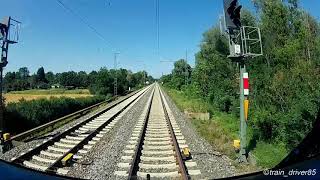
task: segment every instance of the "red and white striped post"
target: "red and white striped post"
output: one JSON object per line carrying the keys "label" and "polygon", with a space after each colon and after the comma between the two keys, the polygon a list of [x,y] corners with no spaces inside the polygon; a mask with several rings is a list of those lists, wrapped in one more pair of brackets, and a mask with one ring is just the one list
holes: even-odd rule
{"label": "red and white striped post", "polygon": [[243,88],[244,88],[243,92],[245,96],[248,96],[249,94],[249,82],[248,73],[246,72],[244,73],[243,74]]}
{"label": "red and white striped post", "polygon": [[244,61],[241,61],[240,64],[240,145],[239,158],[239,162],[247,162],[246,155],[247,155],[246,150],[247,145],[246,140],[247,119],[248,117],[248,107],[249,101],[248,103],[249,87],[249,83],[248,74],[245,67]]}
{"label": "red and white striped post", "polygon": [[248,73],[246,72],[244,72],[242,78],[243,76],[243,91],[244,99],[243,103],[244,109],[243,108],[244,113],[244,117],[247,122],[248,118],[248,114],[249,102],[248,98],[249,92],[249,82]]}

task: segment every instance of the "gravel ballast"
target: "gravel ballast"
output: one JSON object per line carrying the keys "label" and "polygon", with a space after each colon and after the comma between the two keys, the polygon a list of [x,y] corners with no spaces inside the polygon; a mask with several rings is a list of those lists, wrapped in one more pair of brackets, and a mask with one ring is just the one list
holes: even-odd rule
{"label": "gravel ballast", "polygon": [[94,115],[99,112],[104,110],[106,108],[104,107],[99,107],[99,108],[87,114],[64,125],[43,136],[33,140],[31,140],[28,142],[14,142],[12,143],[16,146],[14,148],[7,152],[3,154],[0,154],[0,159],[7,160],[5,161],[9,161],[12,159],[11,158],[15,157],[24,152],[28,151],[28,149],[36,147],[36,145],[41,143],[46,140],[47,140],[51,137],[65,131],[78,123],[82,122],[86,120]]}
{"label": "gravel ballast", "polygon": [[[147,100],[151,94],[151,90],[149,90],[136,102],[134,106],[128,110],[109,132],[106,133],[77,163],[73,163],[68,169],[70,170],[68,176],[77,178],[105,180],[106,179],[117,179],[114,175],[115,170],[117,170],[117,165],[121,160],[122,153],[132,133],[134,127],[143,109],[147,104]],[[236,175],[236,170],[234,166],[232,166],[232,160],[216,151],[214,149],[206,140],[199,136],[190,121],[177,107],[166,93],[165,91],[162,91],[174,116],[189,147],[193,157],[192,161],[196,162],[198,167],[201,171],[201,178],[206,179],[213,179],[233,176]],[[33,147],[47,138],[45,138],[38,140],[34,140],[27,143],[23,143],[4,154],[0,156],[1,159],[8,160]],[[103,107],[97,110],[69,123],[58,129],[57,129],[47,135],[52,135],[58,132],[62,132],[79,122],[81,122],[94,115],[98,111],[102,111]]]}
{"label": "gravel ballast", "polygon": [[182,113],[167,94],[162,87],[162,91],[175,118],[189,146],[192,156],[192,160],[197,163],[198,167],[201,171],[202,177],[206,179],[214,179],[228,177],[236,175],[236,170],[232,163],[233,161],[226,156],[214,150],[212,146],[203,138],[198,135],[190,120]]}
{"label": "gravel ballast", "polygon": [[[100,180],[111,179],[115,179],[114,172],[117,168],[117,163],[121,161],[121,156],[124,149],[135,125],[137,120],[140,115],[143,108],[146,105],[148,97],[152,94],[150,90],[130,109],[124,115],[110,131],[103,136],[97,144],[81,159],[80,163],[75,163],[71,169],[68,175],[74,177],[88,179],[96,179]],[[87,164],[81,164],[81,162],[85,163]]]}
{"label": "gravel ballast", "polygon": [[[49,139],[51,137],[65,131],[78,123],[82,122],[95,115],[96,114],[105,110],[106,106],[101,106],[89,113],[81,117],[71,121],[64,125],[40,137],[36,139],[31,140],[27,142],[13,142],[14,146],[14,148],[7,152],[3,154],[0,153],[0,159],[2,159],[6,161],[11,161],[11,159],[18,156],[22,153],[27,151],[31,148],[37,147],[35,146],[39,144],[40,144],[44,141]],[[127,96],[123,96],[116,100],[109,103],[107,104],[112,104],[117,102],[126,97]]]}

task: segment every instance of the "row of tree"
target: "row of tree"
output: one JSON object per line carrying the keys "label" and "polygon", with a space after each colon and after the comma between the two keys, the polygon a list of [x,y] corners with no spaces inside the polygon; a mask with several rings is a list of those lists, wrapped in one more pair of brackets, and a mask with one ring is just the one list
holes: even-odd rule
{"label": "row of tree", "polygon": [[[117,79],[117,93],[121,95],[127,92],[129,88],[133,89],[141,87],[148,83],[152,83],[154,80],[152,76],[148,76],[146,72],[142,71],[134,73],[125,69],[118,69],[118,70],[102,68],[98,71],[93,71],[87,74],[85,71],[76,72],[72,71],[59,73],[47,72],[46,74],[43,67],[38,69],[37,73],[30,75],[29,71],[26,67],[22,67],[16,72],[7,72],[4,78],[4,87],[5,91],[17,91],[31,89],[64,88],[88,88],[92,94],[97,95],[92,97],[74,98],[65,97],[45,99],[37,99],[29,101],[21,100],[18,102],[12,102],[7,104],[4,111],[4,116],[6,120],[5,126],[7,131],[15,134],[43,124],[60,117],[105,100],[114,94],[114,88],[115,76]],[[19,127],[15,126],[20,123]]]}
{"label": "row of tree", "polygon": [[[246,67],[250,77],[250,114],[249,127],[253,128],[255,137],[259,140],[270,142],[281,142],[286,144],[289,149],[295,147],[311,129],[320,106],[320,27],[318,22],[307,12],[300,8],[297,0],[253,0],[257,12],[255,16],[248,11],[242,11],[242,25],[258,26],[261,30],[264,55],[260,57],[249,60]],[[203,34],[203,42],[200,50],[196,55],[196,63],[194,69],[190,70],[189,65],[178,65],[186,61],[181,60],[176,63],[172,74],[164,76],[160,79],[167,85],[180,90],[190,90],[195,95],[201,97],[215,105],[219,110],[239,115],[239,70],[237,64],[226,58],[229,53],[227,37],[221,36],[219,26],[215,26]],[[185,81],[181,72],[191,72],[190,81]]]}
{"label": "row of tree", "polygon": [[76,72],[72,71],[59,73],[45,72],[43,67],[40,67],[35,74],[30,75],[30,73],[27,67],[22,67],[16,72],[7,72],[4,78],[4,90],[8,92],[11,91],[15,91],[39,88],[41,89],[45,89],[53,87],[78,88],[87,88],[94,94],[105,95],[109,94],[113,94],[114,79],[117,78],[118,90],[118,95],[123,93],[130,88],[136,88],[142,86],[148,82],[150,83],[154,81],[153,77],[149,75],[145,71],[141,71],[134,73],[130,71],[125,69],[109,70],[105,68],[102,68],[98,71],[94,71],[87,73],[84,71]]}

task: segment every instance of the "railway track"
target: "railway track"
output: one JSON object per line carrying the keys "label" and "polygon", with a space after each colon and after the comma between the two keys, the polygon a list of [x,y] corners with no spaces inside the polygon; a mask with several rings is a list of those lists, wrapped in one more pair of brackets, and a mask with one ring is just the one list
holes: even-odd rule
{"label": "railway track", "polygon": [[34,169],[44,171],[48,173],[55,173],[65,175],[67,174],[69,170],[67,166],[63,165],[62,160],[69,156],[74,156],[69,159],[80,159],[105,135],[132,106],[149,90],[150,90],[152,86],[150,86],[113,105],[105,110],[82,122],[77,123],[76,125],[61,133],[55,136],[45,140],[34,148],[30,149],[16,157],[12,158],[11,162]]}
{"label": "railway track", "polygon": [[197,168],[197,164],[191,160],[185,161],[182,159],[181,152],[182,148],[188,147],[184,138],[165,99],[159,86],[156,84],[147,102],[147,104],[144,108],[139,118],[126,147],[123,152],[120,163],[118,163],[118,169],[113,173],[117,178],[122,179],[126,178],[131,179],[145,178],[160,179],[188,179],[199,176],[202,173]]}

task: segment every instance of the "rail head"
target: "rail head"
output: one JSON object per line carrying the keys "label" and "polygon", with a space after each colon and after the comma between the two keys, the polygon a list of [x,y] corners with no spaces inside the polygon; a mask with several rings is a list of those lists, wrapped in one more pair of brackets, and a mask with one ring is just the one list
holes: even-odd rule
{"label": "rail head", "polygon": [[132,164],[129,170],[128,179],[128,180],[137,179],[137,175],[138,167],[140,161],[139,156],[141,155],[141,151],[143,144],[143,137],[146,131],[146,129],[148,122],[150,112],[152,104],[152,97],[153,99],[155,89],[153,89],[153,91],[151,93],[151,99],[149,105],[148,103],[148,108],[147,113],[144,120],[143,129],[142,133],[139,136],[139,143],[137,147],[133,156]]}
{"label": "rail head", "polygon": [[92,116],[87,118],[87,119],[75,125],[63,132],[51,138],[40,145],[25,153],[13,159],[12,162],[15,163],[19,164],[20,163],[24,160],[27,159],[33,155],[39,153],[43,148],[51,145],[59,139],[64,136],[75,130],[81,126],[85,124],[96,117],[114,107],[118,104],[122,102],[139,92],[140,91],[137,91],[123,98],[118,100],[113,103],[109,104],[103,111],[100,111]]}
{"label": "rail head", "polygon": [[139,164],[140,160],[139,156],[141,156],[141,152],[143,144],[144,139],[144,135],[145,135],[148,122],[149,118],[149,116],[152,104],[152,99],[154,95],[154,93],[157,87],[159,88],[161,102],[165,115],[166,120],[168,123],[170,134],[171,137],[173,142],[174,148],[176,154],[177,162],[179,166],[179,173],[181,174],[181,178],[185,180],[188,180],[189,178],[188,174],[187,169],[184,163],[177,140],[175,136],[173,128],[171,124],[170,119],[166,110],[162,95],[160,88],[161,87],[155,86],[153,91],[151,95],[151,100],[149,104],[148,105],[148,109],[147,114],[144,121],[142,133],[139,136],[139,143],[135,151],[133,158],[132,164],[129,170],[128,179],[128,180],[137,179],[138,179],[137,174],[138,169],[139,171]]}
{"label": "rail head", "polygon": [[[80,149],[93,137],[107,125],[117,117],[121,112],[127,108],[140,97],[145,93],[141,93],[140,95],[136,97],[122,108],[122,109],[111,117],[105,122],[95,130],[89,133],[89,135],[87,136],[82,140],[77,145],[72,148],[62,156],[60,158],[56,159],[54,163],[52,163],[48,169],[45,171],[50,172],[55,172],[57,168],[61,166],[61,161],[67,154],[71,153],[75,153]],[[127,99],[131,97],[136,94],[136,93],[131,96],[130,95]],[[119,104],[118,102],[117,106]],[[147,91],[146,89],[145,91]]]}
{"label": "rail head", "polygon": [[168,114],[167,110],[165,106],[164,99],[165,98],[162,93],[160,88],[159,86],[160,97],[161,101],[165,116],[166,120],[168,123],[170,133],[174,147],[177,160],[182,178],[182,179],[187,180],[189,179],[188,172],[181,154],[179,145],[175,135],[174,130],[171,123],[170,118]]}

